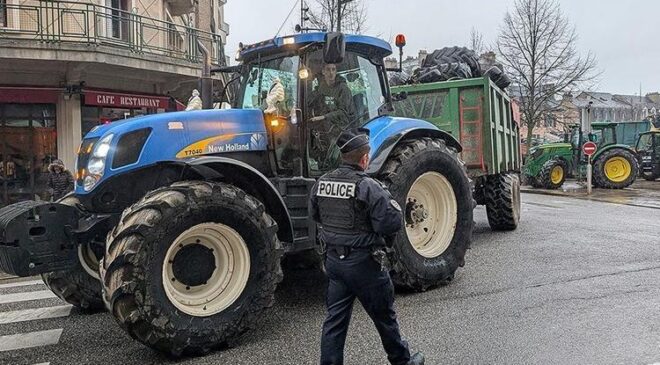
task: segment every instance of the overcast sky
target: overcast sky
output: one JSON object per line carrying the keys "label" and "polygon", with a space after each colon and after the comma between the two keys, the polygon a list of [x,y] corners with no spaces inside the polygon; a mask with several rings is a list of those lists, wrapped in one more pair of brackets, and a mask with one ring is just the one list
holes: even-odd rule
{"label": "overcast sky", "polygon": [[[616,1],[612,0],[560,0],[561,8],[575,26],[579,35],[578,52],[586,54],[590,51],[595,54],[601,74],[598,91],[622,94],[639,94],[640,82],[643,94],[660,90],[660,0],[646,0]],[[419,49],[431,50],[448,46],[468,44],[472,26],[481,32],[486,43],[495,42],[504,15],[512,6],[513,0],[365,0],[368,8],[367,34],[378,36],[393,43],[394,36],[400,32],[407,36],[406,54],[415,55]],[[240,41],[247,44],[274,37],[296,0],[229,0],[225,6],[225,21],[230,24],[227,53],[233,57]],[[281,32],[285,34],[292,33],[293,26],[300,21],[298,6]],[[307,0],[309,4],[315,0]]]}

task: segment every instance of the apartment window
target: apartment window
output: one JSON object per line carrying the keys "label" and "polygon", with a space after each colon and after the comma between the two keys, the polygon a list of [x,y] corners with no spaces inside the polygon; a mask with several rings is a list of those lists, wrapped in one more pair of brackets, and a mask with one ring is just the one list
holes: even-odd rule
{"label": "apartment window", "polygon": [[183,47],[183,37],[179,31],[178,32],[177,26],[174,22],[174,20],[168,12],[166,14],[168,23],[167,24],[168,31],[167,36],[168,49],[174,51],[173,53],[176,54],[182,51]]}
{"label": "apartment window", "polygon": [[7,0],[0,0],[0,27],[7,27],[8,23],[7,14],[7,8],[6,3],[7,5]]}
{"label": "apartment window", "polygon": [[109,17],[108,21],[109,33],[111,37],[127,41],[129,40],[129,4],[128,0],[106,0],[106,6],[109,7]]}

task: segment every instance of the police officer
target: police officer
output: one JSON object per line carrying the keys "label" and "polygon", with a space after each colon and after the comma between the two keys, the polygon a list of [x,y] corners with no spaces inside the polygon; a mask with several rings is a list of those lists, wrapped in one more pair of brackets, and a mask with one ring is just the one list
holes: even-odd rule
{"label": "police officer", "polygon": [[380,183],[366,175],[365,170],[369,161],[369,146],[368,129],[353,129],[341,133],[336,143],[342,154],[342,166],[322,176],[311,191],[310,206],[312,216],[320,225],[320,237],[327,250],[325,264],[327,275],[329,279],[326,302],[328,311],[323,327],[321,345],[321,365],[343,364],[343,352],[354,300],[358,299],[376,326],[390,363],[397,365],[413,365],[424,364],[424,356],[419,352],[411,357],[407,343],[401,339],[394,306],[394,292],[389,273],[371,254],[385,246],[385,236],[395,235],[402,225],[402,215],[400,207],[390,194]]}

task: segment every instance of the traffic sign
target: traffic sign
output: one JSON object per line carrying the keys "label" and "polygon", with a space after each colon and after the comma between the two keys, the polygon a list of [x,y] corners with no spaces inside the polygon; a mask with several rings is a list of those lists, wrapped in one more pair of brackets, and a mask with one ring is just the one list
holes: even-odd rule
{"label": "traffic sign", "polygon": [[596,151],[597,149],[597,145],[593,142],[589,141],[589,142],[584,143],[582,147],[583,153],[588,156],[589,156],[593,155]]}

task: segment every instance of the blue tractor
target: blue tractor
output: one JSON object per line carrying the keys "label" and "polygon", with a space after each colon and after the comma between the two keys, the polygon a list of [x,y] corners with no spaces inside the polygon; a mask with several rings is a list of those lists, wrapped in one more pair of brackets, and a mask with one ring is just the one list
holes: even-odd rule
{"label": "blue tractor", "polygon": [[[406,97],[390,93],[384,59],[393,52],[389,44],[373,37],[328,33],[307,33],[273,39],[240,48],[241,65],[216,70],[233,74],[238,89],[233,108],[169,113],[140,117],[97,127],[84,137],[77,156],[75,192],[55,203],[26,201],[0,209],[0,270],[20,276],[41,275],[52,291],[67,302],[84,309],[106,308],[132,337],[150,347],[174,355],[204,353],[237,337],[254,325],[273,302],[275,289],[282,278],[281,259],[318,252],[317,227],[308,215],[308,195],[317,178],[338,165],[339,153],[334,141],[342,129],[362,126],[370,130],[371,162],[367,172],[387,185],[405,212],[405,226],[395,238],[392,273],[395,285],[419,291],[450,282],[461,265],[472,236],[474,203],[471,184],[459,154],[462,148],[454,137],[425,121],[391,116],[393,100]],[[321,66],[335,63],[339,77],[351,91],[354,112],[337,119],[342,123],[310,123],[318,114],[310,102],[319,83]]]}

